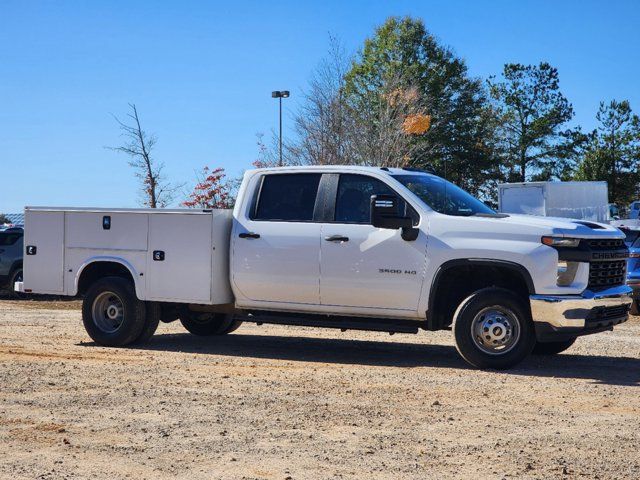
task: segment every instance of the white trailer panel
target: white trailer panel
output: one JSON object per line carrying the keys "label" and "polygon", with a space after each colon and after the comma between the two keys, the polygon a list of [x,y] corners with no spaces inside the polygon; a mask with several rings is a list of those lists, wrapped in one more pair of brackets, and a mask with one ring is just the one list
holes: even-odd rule
{"label": "white trailer panel", "polygon": [[608,191],[607,182],[526,182],[526,183],[499,184],[499,211],[505,213],[512,213],[578,219],[604,223],[609,222]]}

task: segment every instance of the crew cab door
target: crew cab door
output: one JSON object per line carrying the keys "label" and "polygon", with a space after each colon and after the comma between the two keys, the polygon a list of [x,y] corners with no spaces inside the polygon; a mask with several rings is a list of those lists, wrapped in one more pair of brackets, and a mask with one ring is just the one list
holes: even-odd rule
{"label": "crew cab door", "polygon": [[251,302],[265,302],[287,304],[319,304],[319,286],[320,224],[314,221],[314,211],[321,173],[270,173],[262,176],[254,187],[256,193],[252,199],[244,199],[251,204],[235,217],[232,235],[232,277],[237,303],[243,306],[261,306]]}
{"label": "crew cab door", "polygon": [[[341,174],[334,193],[335,203],[333,221],[322,224],[320,297],[322,305],[332,305],[351,308],[349,313],[364,314],[368,311],[384,309],[416,313],[423,281],[426,258],[426,236],[421,232],[416,240],[407,241],[402,238],[400,230],[375,228],[370,223],[370,200],[372,195],[385,194],[398,194],[382,181],[373,177],[359,174]],[[420,221],[417,213],[409,206],[415,225]]]}

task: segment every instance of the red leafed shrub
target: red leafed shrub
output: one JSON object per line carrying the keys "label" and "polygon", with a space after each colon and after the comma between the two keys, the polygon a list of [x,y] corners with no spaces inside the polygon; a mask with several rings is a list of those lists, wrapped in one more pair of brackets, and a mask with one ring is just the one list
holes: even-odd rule
{"label": "red leafed shrub", "polygon": [[230,194],[230,187],[225,179],[226,175],[223,168],[216,168],[212,170],[206,165],[198,176],[198,182],[186,200],[181,205],[192,208],[208,208],[212,209],[217,208],[223,209],[232,207],[233,200]]}

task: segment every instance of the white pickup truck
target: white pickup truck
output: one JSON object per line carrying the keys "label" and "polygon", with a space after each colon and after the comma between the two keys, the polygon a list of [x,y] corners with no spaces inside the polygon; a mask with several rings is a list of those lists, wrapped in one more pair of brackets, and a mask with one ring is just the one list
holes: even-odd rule
{"label": "white pickup truck", "polygon": [[26,207],[24,281],[16,283],[17,291],[84,297],[82,312],[85,329],[93,340],[101,345],[118,346],[147,341],[161,322],[179,320],[189,332],[198,335],[219,335],[232,332],[244,321],[268,323],[415,333],[421,330],[453,330],[458,351],[467,362],[479,368],[509,368],[533,352],[552,354],[568,349],[578,336],[608,330],[627,319],[632,290],[625,283],[625,260],[628,255],[620,230],[603,224],[533,216],[499,214],[454,185],[434,175],[409,169],[338,166],[330,167],[290,167],[247,171],[233,210],[171,210]]}

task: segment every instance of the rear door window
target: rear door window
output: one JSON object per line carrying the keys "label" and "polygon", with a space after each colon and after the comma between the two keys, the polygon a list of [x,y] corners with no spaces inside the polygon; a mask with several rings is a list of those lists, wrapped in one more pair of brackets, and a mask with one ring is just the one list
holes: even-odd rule
{"label": "rear door window", "polygon": [[10,233],[6,232],[0,232],[0,246],[7,246],[14,245],[23,235],[22,233],[16,232],[15,233],[11,232]]}
{"label": "rear door window", "polygon": [[313,214],[321,173],[305,173],[303,174],[271,174],[264,177],[261,186],[253,220],[268,221],[282,221],[309,222],[313,220]]}

